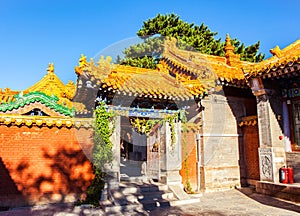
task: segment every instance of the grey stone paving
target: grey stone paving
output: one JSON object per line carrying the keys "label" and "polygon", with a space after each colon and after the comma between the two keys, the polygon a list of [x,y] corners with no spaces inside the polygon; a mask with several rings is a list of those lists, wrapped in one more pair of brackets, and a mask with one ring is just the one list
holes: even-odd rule
{"label": "grey stone paving", "polygon": [[300,204],[291,203],[273,198],[272,197],[254,193],[248,196],[245,195],[237,190],[230,190],[232,191],[210,193],[204,194],[200,199],[200,204],[194,205],[186,205],[178,207],[171,207],[168,209],[157,209],[149,213],[149,215],[169,216],[174,215],[182,215],[186,216],[199,215],[225,216],[244,215],[285,216],[300,215]]}
{"label": "grey stone paving", "polygon": [[[132,215],[163,216],[192,216],[196,215],[209,216],[234,216],[257,215],[270,216],[268,215],[277,216],[287,216],[300,215],[300,204],[285,201],[273,198],[272,197],[254,193],[247,196],[236,189],[224,192],[206,193],[200,199],[200,203],[194,204],[189,204],[181,206],[158,208],[142,212],[132,210],[132,212],[120,212],[119,215],[127,215],[134,216]],[[71,205],[61,204],[55,205],[47,205],[15,209],[8,211],[0,212],[0,216],[20,215],[52,215],[59,216],[92,215],[110,215],[108,214],[104,214],[102,210],[97,208],[91,208],[88,206],[75,207]]]}

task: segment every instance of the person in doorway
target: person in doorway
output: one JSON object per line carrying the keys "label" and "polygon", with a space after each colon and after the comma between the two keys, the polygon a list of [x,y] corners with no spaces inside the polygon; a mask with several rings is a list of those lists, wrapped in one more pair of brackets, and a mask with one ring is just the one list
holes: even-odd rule
{"label": "person in doorway", "polygon": [[126,153],[123,140],[121,139],[120,147],[121,157],[123,157],[123,160],[126,161]]}

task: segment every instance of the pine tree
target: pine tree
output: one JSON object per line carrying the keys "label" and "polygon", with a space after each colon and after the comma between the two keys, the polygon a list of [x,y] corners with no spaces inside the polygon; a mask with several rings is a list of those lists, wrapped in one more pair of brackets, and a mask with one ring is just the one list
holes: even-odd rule
{"label": "pine tree", "polygon": [[[197,51],[206,54],[221,56],[225,55],[224,48],[225,42],[221,42],[221,38],[215,39],[217,33],[211,31],[203,22],[200,26],[188,23],[180,19],[179,15],[171,14],[164,15],[158,14],[157,16],[148,20],[143,22],[143,25],[137,33],[138,36],[143,39],[143,42],[135,45],[133,45],[123,51],[124,55],[122,60],[119,56],[116,63],[146,68],[155,68],[161,57],[163,46],[163,39],[166,37],[175,37],[178,41],[179,47],[185,49]],[[235,53],[240,54],[242,61],[257,62],[264,60],[265,55],[261,53],[258,53],[260,42],[254,44],[247,47],[237,39],[231,39],[232,44],[235,48]]]}

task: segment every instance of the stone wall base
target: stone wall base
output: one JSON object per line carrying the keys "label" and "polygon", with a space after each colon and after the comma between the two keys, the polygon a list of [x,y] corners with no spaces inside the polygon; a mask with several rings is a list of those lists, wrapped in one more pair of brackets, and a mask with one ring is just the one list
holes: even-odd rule
{"label": "stone wall base", "polygon": [[295,202],[300,202],[300,185],[286,184],[274,183],[262,181],[258,181],[256,184],[256,192],[259,193],[268,195],[279,198]]}
{"label": "stone wall base", "polygon": [[259,180],[253,179],[247,179],[247,184],[249,185],[256,186],[256,184],[258,181]]}
{"label": "stone wall base", "polygon": [[223,191],[226,190],[235,188],[239,188],[241,187],[239,174],[239,166],[224,166],[220,167],[205,167],[201,169],[201,175],[204,171],[205,178],[201,178],[201,190],[205,192]]}
{"label": "stone wall base", "polygon": [[175,170],[173,171],[166,171],[161,177],[160,182],[167,185],[182,185],[182,178],[179,173],[179,170]]}

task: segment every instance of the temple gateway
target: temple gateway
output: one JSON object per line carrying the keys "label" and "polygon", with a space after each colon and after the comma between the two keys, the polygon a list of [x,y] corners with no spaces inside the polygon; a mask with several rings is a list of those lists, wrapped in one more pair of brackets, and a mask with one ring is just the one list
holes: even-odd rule
{"label": "temple gateway", "polygon": [[[78,77],[77,85],[77,98],[89,107],[94,103],[105,102],[108,110],[115,110],[118,117],[116,130],[113,137],[115,158],[111,172],[117,182],[123,179],[141,177],[154,178],[168,185],[181,184],[185,187],[190,184],[192,190],[213,191],[253,184],[259,192],[265,187],[266,182],[280,183],[279,169],[285,166],[293,167],[294,175],[290,182],[299,182],[299,136],[297,118],[298,114],[299,56],[299,40],[282,50],[278,46],[270,50],[272,57],[259,63],[242,62],[239,55],[234,53],[234,49],[227,34],[225,50],[225,57],[213,56],[179,49],[174,38],[165,41],[162,59],[155,70],[110,64],[110,58],[102,58],[96,63],[87,61],[85,56],[82,56],[76,69]],[[142,129],[152,120],[165,119],[167,116],[178,116],[159,125],[154,125],[147,135]],[[128,172],[123,167],[137,168],[136,172]],[[129,164],[128,160],[138,162]],[[185,122],[181,117],[184,112]],[[175,142],[171,141],[175,136]]]}
{"label": "temple gateway", "polygon": [[[188,192],[205,192],[221,190],[250,185],[255,186],[258,192],[272,194],[272,188],[290,186],[286,184],[280,184],[280,168],[289,166],[293,168],[293,178],[285,183],[300,183],[300,122],[299,118],[300,96],[300,40],[281,50],[278,46],[271,50],[273,56],[259,63],[243,62],[235,52],[227,34],[224,57],[214,56],[179,49],[176,40],[170,39],[165,41],[162,58],[156,69],[149,69],[113,64],[110,57],[101,57],[97,63],[83,55],[75,69],[77,76],[77,83],[63,84],[55,74],[53,64],[49,65],[46,76],[36,84],[23,91],[14,91],[7,89],[0,91],[0,138],[1,142],[0,155],[0,199],[7,206],[75,200],[83,196],[93,177],[90,161],[91,156],[93,129],[93,111],[100,104],[104,104],[107,110],[115,113],[114,131],[111,137],[113,156],[112,165],[104,168],[110,177],[107,181],[110,189],[118,188],[123,181],[135,182],[151,180],[175,189],[178,187]],[[299,190],[294,189],[295,193],[299,197]]]}

